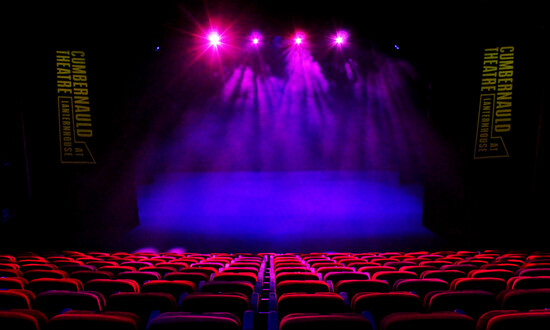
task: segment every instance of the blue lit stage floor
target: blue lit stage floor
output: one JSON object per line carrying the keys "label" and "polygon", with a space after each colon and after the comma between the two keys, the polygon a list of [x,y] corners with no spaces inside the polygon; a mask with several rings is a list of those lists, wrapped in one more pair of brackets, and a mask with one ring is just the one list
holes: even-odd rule
{"label": "blue lit stage floor", "polygon": [[205,251],[258,252],[266,251],[283,252],[390,250],[428,249],[438,245],[439,239],[422,225],[423,187],[419,185],[400,185],[396,172],[297,171],[293,172],[221,172],[199,173],[171,173],[156,177],[152,183],[138,186],[138,203],[140,224],[124,238],[137,248],[146,246],[164,250],[176,247],[195,252]]}

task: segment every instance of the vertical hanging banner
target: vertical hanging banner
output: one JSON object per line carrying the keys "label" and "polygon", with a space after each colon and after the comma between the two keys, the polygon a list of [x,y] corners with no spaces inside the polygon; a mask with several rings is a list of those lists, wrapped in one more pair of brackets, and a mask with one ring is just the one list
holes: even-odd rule
{"label": "vertical hanging banner", "polygon": [[57,96],[59,136],[60,163],[65,164],[96,164],[93,154],[94,138],[94,132],[92,122],[92,115],[90,105],[90,100],[86,56],[86,52],[79,50],[56,50],[56,57],[57,83]]}
{"label": "vertical hanging banner", "polygon": [[510,158],[509,148],[512,128],[512,100],[514,84],[514,62],[515,46],[484,48],[482,67],[480,94],[475,143],[474,159],[495,158]]}

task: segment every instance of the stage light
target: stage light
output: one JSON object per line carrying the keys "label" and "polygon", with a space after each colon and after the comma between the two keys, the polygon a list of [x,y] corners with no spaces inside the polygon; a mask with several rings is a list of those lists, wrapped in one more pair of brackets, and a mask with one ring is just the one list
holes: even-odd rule
{"label": "stage light", "polygon": [[261,43],[262,38],[260,34],[257,32],[253,32],[250,36],[250,38],[249,39],[252,45],[257,46]]}
{"label": "stage light", "polygon": [[216,47],[220,45],[221,43],[221,36],[215,31],[213,31],[209,33],[207,37],[210,43],[210,46]]}
{"label": "stage light", "polygon": [[336,33],[336,34],[333,38],[335,45],[341,46],[342,45],[347,41],[348,36],[346,32],[344,31],[340,31]]}
{"label": "stage light", "polygon": [[304,33],[300,32],[297,32],[294,37],[294,44],[297,45],[302,45],[304,43],[305,37]]}

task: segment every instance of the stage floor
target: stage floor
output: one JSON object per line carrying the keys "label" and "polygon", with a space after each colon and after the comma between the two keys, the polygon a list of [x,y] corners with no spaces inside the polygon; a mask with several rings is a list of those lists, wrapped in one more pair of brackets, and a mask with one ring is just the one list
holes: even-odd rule
{"label": "stage floor", "polygon": [[137,248],[147,246],[163,250],[176,247],[188,251],[208,250],[253,252],[262,251],[284,252],[387,250],[402,250],[434,247],[439,239],[422,225],[423,189],[422,185],[401,185],[398,181],[398,174],[393,172],[301,171],[289,172],[250,172],[168,173],[157,176],[151,183],[138,186],[138,202],[140,225],[126,235],[127,243]]}

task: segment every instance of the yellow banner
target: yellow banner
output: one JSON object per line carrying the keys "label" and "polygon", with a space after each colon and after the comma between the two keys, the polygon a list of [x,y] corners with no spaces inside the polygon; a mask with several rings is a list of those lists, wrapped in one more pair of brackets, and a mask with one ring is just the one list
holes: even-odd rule
{"label": "yellow banner", "polygon": [[91,148],[93,145],[94,134],[90,104],[86,57],[86,52],[77,50],[57,50],[56,55],[57,83],[57,89],[59,132],[60,162],[63,164],[96,164]]}
{"label": "yellow banner", "polygon": [[487,48],[484,50],[478,115],[474,155],[474,159],[493,158],[509,158],[510,154],[507,146],[512,128],[512,102],[514,71],[514,62],[515,46]]}

